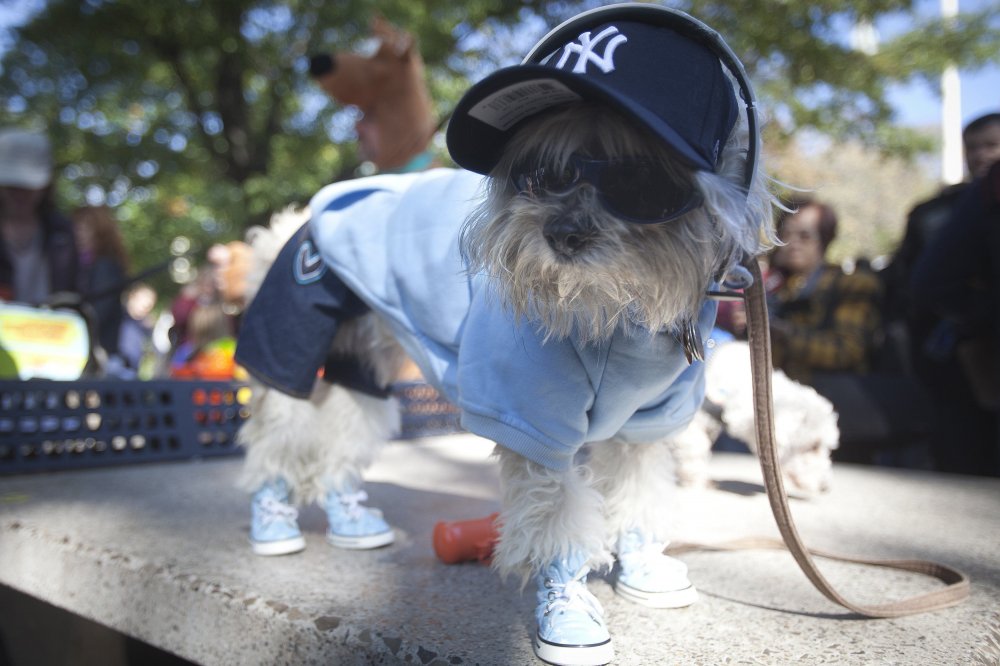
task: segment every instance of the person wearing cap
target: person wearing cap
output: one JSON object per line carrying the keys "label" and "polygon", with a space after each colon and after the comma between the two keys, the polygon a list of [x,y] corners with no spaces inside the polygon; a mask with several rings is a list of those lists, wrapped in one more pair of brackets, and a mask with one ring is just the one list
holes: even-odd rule
{"label": "person wearing cap", "polygon": [[9,128],[0,130],[0,299],[39,305],[58,292],[78,292],[78,254],[70,221],[58,212],[54,204],[52,183],[53,169],[51,147],[47,136],[41,133]]}

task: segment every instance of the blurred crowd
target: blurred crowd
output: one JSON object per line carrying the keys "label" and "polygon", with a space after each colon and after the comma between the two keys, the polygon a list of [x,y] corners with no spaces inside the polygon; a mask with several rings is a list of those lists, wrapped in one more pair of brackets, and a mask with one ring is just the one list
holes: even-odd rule
{"label": "blurred crowd", "polygon": [[[761,260],[766,283],[774,364],[793,379],[809,385],[831,400],[840,416],[842,442],[835,459],[915,467],[960,473],[1000,475],[1000,320],[995,284],[1000,270],[1000,112],[969,122],[963,135],[969,177],[909,211],[905,234],[887,266],[877,272],[863,259],[846,268],[829,262],[826,252],[838,234],[838,212],[827,202],[807,197],[787,201],[775,222],[781,245]],[[241,260],[236,247],[216,246],[201,263],[197,276],[166,304],[148,283],[135,278],[113,208],[87,205],[65,214],[54,205],[52,153],[48,138],[41,133],[10,129],[0,132],[0,301],[77,308],[90,324],[97,373],[122,378],[232,378],[232,351],[239,322],[238,295],[221,293],[222,276]],[[745,337],[747,323],[740,302],[723,302],[717,325],[736,338]]]}
{"label": "blurred crowd", "polygon": [[[990,113],[969,123],[962,132],[969,180],[948,188],[909,211],[904,237],[886,267],[876,273],[866,261],[856,260],[849,269],[828,262],[827,251],[837,234],[838,218],[833,206],[812,197],[788,201],[775,226],[782,244],[764,258],[773,364],[794,380],[810,385],[832,402],[839,416],[842,443],[833,456],[838,460],[926,468],[948,472],[1000,476],[1000,308],[994,288],[1000,273],[1000,113]],[[718,325],[736,337],[745,336],[746,321],[739,303],[727,303],[721,308]]]}
{"label": "blurred crowd", "polygon": [[235,314],[227,313],[215,279],[215,266],[205,258],[191,282],[182,286],[178,294],[164,304],[155,288],[135,275],[114,209],[104,205],[84,205],[67,213],[58,209],[54,202],[52,147],[45,133],[12,129],[0,130],[0,301],[75,312],[84,319],[90,334],[91,357],[86,374],[126,379],[179,378],[232,379],[235,369],[232,360],[237,322]]}

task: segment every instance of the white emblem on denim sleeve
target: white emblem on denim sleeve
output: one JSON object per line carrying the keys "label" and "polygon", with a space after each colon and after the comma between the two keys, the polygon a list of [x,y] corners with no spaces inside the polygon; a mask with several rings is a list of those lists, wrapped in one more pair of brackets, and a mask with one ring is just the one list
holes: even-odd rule
{"label": "white emblem on denim sleeve", "polygon": [[[605,73],[609,73],[615,70],[613,59],[614,53],[618,46],[627,41],[627,37],[619,33],[617,27],[609,26],[592,39],[590,31],[582,33],[578,38],[578,42],[571,42],[565,45],[560,59],[555,66],[560,69],[564,69],[571,54],[579,54],[572,71],[577,74],[586,73],[588,63],[594,63]],[[594,50],[608,37],[613,37],[605,44],[602,56],[597,55]]]}
{"label": "white emblem on denim sleeve", "polygon": [[326,269],[326,265],[319,253],[316,250],[311,240],[304,240],[298,249],[293,265],[293,272],[296,282],[301,285],[311,284],[321,278]]}

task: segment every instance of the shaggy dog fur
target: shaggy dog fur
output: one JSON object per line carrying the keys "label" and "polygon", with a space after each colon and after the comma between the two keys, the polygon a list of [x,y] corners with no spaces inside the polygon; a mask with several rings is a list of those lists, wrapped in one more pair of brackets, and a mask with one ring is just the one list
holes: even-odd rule
{"label": "shaggy dog fur", "polygon": [[[743,164],[739,130],[733,133],[717,174],[687,172],[658,149],[659,144],[604,108],[581,104],[538,118],[516,134],[488,183],[487,202],[471,217],[462,237],[472,272],[483,271],[504,284],[503,302],[519,316],[536,320],[551,338],[560,339],[575,330],[591,341],[604,339],[620,326],[640,330],[679,330],[698,310],[713,276],[742,252],[758,250],[762,220],[767,219],[770,199],[759,178],[749,198],[737,188]],[[499,540],[492,564],[502,573],[514,573],[525,579],[543,564],[574,548],[592,554],[594,566],[610,563],[618,536],[635,526],[659,541],[669,541],[663,500],[670,496],[674,479],[669,441],[635,445],[611,440],[591,444],[581,464],[566,472],[553,472],[498,446],[503,492]],[[693,180],[705,199],[704,206],[664,225],[638,225],[617,219],[598,202],[593,188],[582,187],[564,195],[527,198],[512,192],[510,173],[526,163],[563,165],[573,153],[588,151],[610,158],[629,156],[654,161],[682,185]],[[568,212],[584,218],[587,232],[594,233],[583,256],[564,262],[545,239],[542,223]]]}
{"label": "shaggy dog fur", "polygon": [[[293,397],[265,386],[251,377],[252,395],[249,418],[236,436],[246,450],[246,459],[239,483],[241,488],[252,492],[269,480],[281,477],[289,483],[294,503],[306,504],[318,501],[327,490],[351,488],[360,485],[363,470],[376,458],[383,444],[400,430],[400,410],[396,399],[379,399],[317,379],[308,400]],[[335,351],[362,350],[363,357],[370,360],[376,380],[382,385],[389,385],[406,359],[379,320],[372,315],[345,323],[333,347]],[[255,227],[248,231],[246,241],[252,250],[251,263],[246,278],[246,300],[250,303],[284,243],[309,219],[309,208],[288,207],[272,217],[269,228]],[[332,445],[326,433],[337,432],[336,445]]]}
{"label": "shaggy dog fur", "polygon": [[[743,169],[742,126],[737,126],[724,152],[719,173],[687,173],[646,134],[603,107],[578,104],[531,121],[514,139],[488,184],[485,202],[471,214],[461,237],[470,272],[482,271],[504,285],[499,305],[537,322],[554,341],[578,330],[586,341],[603,340],[617,328],[678,331],[696,315],[714,275],[743,253],[759,251],[772,200],[759,173],[749,197],[739,189]],[[639,444],[610,441],[590,444],[578,464],[568,471],[552,471],[498,446],[503,492],[499,542],[493,562],[498,571],[525,579],[540,566],[572,548],[591,553],[594,565],[611,562],[615,539],[633,526],[666,542],[669,537],[662,503],[674,484],[671,440]],[[255,385],[253,414],[239,435],[248,452],[243,486],[251,491],[266,479],[281,475],[289,482],[296,502],[314,501],[324,490],[350,488],[400,421],[395,401],[364,397],[338,386],[318,385],[310,400],[293,399],[263,385]],[[594,189],[585,185],[563,194],[529,198],[515,193],[509,173],[527,162],[561,165],[579,151],[611,158],[626,156],[656,162],[680,182],[695,182],[705,204],[668,224],[638,225],[616,219],[597,199]],[[368,362],[380,378],[392,377],[402,355],[373,312],[340,331],[334,347],[351,349]],[[584,253],[568,262],[559,257],[546,240],[542,221],[569,210],[586,225],[590,240]],[[257,230],[251,237],[259,277],[297,223],[279,219],[271,230]],[[251,292],[260,277],[248,279]]]}
{"label": "shaggy dog fur", "polygon": [[[755,452],[757,444],[754,418],[749,348],[745,342],[733,341],[720,344],[708,353],[706,379],[706,399],[701,410],[685,431],[669,441],[675,458],[678,482],[683,486],[702,487],[709,484],[708,469],[713,442],[723,432],[746,444]],[[781,370],[775,370],[772,374],[776,442],[786,489],[791,493],[809,498],[829,489],[831,478],[831,453],[839,444],[839,431],[836,414],[831,403],[812,388],[789,379]]]}

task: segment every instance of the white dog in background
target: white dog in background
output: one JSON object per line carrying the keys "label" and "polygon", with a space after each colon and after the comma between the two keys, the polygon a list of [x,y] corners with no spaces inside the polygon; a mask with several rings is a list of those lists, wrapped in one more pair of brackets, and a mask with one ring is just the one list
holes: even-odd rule
{"label": "white dog in background", "polygon": [[[746,256],[755,256],[774,240],[770,226],[772,198],[755,155],[751,107],[743,113],[738,99],[753,98],[714,33],[682,13],[650,5],[621,5],[587,12],[551,34],[532,63],[500,70],[473,87],[457,106],[448,129],[448,143],[454,160],[469,171],[439,169],[417,174],[378,176],[330,185],[312,199],[310,221],[281,249],[245,314],[236,357],[256,381],[251,416],[239,433],[247,450],[244,479],[253,494],[251,541],[258,554],[284,554],[304,548],[293,505],[318,501],[329,517],[328,539],[336,546],[373,549],[393,542],[392,530],[378,510],[363,505],[362,472],[399,425],[398,405],[384,391],[407,354],[441,393],[460,406],[464,428],[497,442],[502,492],[494,568],[537,584],[535,653],[547,663],[606,664],[614,654],[601,606],[585,586],[590,569],[616,563],[615,591],[631,601],[655,608],[685,607],[698,597],[682,563],[663,554],[670,526],[669,499],[674,482],[671,442],[695,418],[703,401],[705,364],[693,359],[713,328],[716,306],[706,295]],[[341,358],[360,359],[359,368],[328,364],[324,380],[315,373],[329,350]]]}
{"label": "white dog in background", "polygon": [[[708,469],[713,444],[722,432],[744,443],[755,453],[757,445],[753,403],[750,352],[746,341],[726,341],[714,345],[708,352],[706,364],[706,395],[702,408],[683,433],[671,439],[670,444],[674,452],[678,482],[683,486],[701,487],[709,485]],[[810,387],[789,379],[781,370],[774,370],[772,376],[775,434],[779,460],[787,492],[804,497],[812,497],[828,490],[831,480],[832,452],[839,444],[838,418],[831,402]]]}

